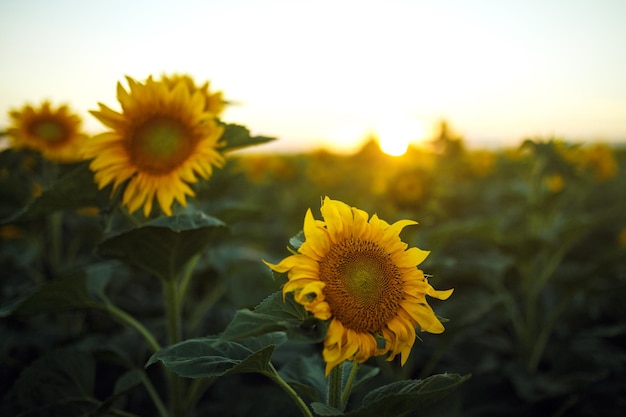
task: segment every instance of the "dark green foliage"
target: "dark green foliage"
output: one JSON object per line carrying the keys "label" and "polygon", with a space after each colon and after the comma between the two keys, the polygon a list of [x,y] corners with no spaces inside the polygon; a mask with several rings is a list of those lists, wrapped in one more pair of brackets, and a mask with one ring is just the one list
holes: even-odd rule
{"label": "dark green foliage", "polygon": [[151,357],[146,366],[150,365],[158,361],[162,362],[167,367],[179,375],[188,378],[207,378],[240,373],[270,373],[270,359],[276,346],[286,341],[285,335],[278,333],[271,333],[258,338],[244,340],[239,343],[235,342],[223,342],[217,337],[200,338],[187,340],[175,345],[169,346],[161,350]]}
{"label": "dark green foliage", "polygon": [[202,251],[209,243],[220,239],[226,231],[226,225],[218,219],[209,216],[201,212],[177,215],[152,221],[142,226],[114,236],[109,237],[98,245],[97,253],[104,257],[111,257],[139,267],[151,273],[164,280],[173,280],[178,276],[189,260]]}
{"label": "dark green foliage", "polygon": [[[302,415],[277,380],[285,380],[317,415],[380,416],[618,416],[626,406],[626,305],[622,299],[626,289],[626,244],[619,238],[626,228],[626,150],[612,149],[619,170],[610,178],[597,179],[591,164],[577,162],[579,149],[553,140],[531,140],[512,158],[507,151],[490,152],[490,169],[475,166],[480,156],[456,142],[435,153],[413,149],[401,159],[384,156],[372,144],[352,156],[321,152],[297,155],[235,156],[208,181],[193,185],[197,194],[185,208],[175,205],[173,217],[130,215],[118,207],[120,191],[97,190],[86,164],[51,167],[35,155],[8,150],[0,153],[1,237],[0,371],[3,375],[1,415],[156,415],[169,413],[169,369],[182,378],[184,415],[258,416]],[[303,244],[302,221],[308,207],[319,220],[319,204],[325,195],[392,221],[408,218],[421,223],[403,230],[403,241],[432,252],[421,266],[435,289],[456,289],[449,301],[427,300],[439,316],[448,318],[443,335],[421,333],[405,366],[376,357],[360,366],[345,411],[328,406],[328,387],[321,350],[328,323],[313,318],[289,294],[283,299],[284,274],[271,273],[262,260],[275,263]],[[180,304],[180,340],[170,344],[164,319],[164,283],[175,283]],[[252,137],[244,126],[227,125],[224,151],[267,142],[270,138]],[[150,390],[166,404],[160,409]],[[344,365],[343,385],[352,365]],[[94,206],[96,216],[79,210]],[[551,179],[561,176],[562,188]],[[41,184],[41,195],[32,191]]]}
{"label": "dark green foliage", "polygon": [[470,378],[469,374],[463,377],[457,374],[444,374],[432,376],[423,380],[408,380],[398,381],[378,388],[368,393],[364,398],[361,407],[353,411],[343,413],[324,404],[314,403],[313,408],[318,415],[323,416],[380,417],[396,417],[406,415],[409,411],[418,410],[446,396],[462,383]]}

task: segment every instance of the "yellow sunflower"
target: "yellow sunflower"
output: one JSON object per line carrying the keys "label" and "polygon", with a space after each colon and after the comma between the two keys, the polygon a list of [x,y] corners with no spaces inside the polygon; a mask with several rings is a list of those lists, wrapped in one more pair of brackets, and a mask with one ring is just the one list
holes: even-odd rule
{"label": "yellow sunflower", "polygon": [[207,81],[201,86],[198,87],[190,76],[175,74],[170,76],[163,75],[161,80],[171,88],[175,87],[176,84],[180,82],[185,83],[191,94],[199,92],[205,97],[205,110],[214,114],[217,116],[221,114],[225,107],[226,102],[222,96],[222,92],[209,92],[209,82]]}
{"label": "yellow sunflower", "polygon": [[367,212],[325,197],[321,209],[323,221],[314,219],[310,209],[306,213],[303,230],[306,238],[297,253],[286,258],[276,265],[265,263],[274,271],[288,274],[288,281],[283,288],[283,294],[293,292],[295,299],[317,318],[324,320],[331,319],[324,343],[323,356],[326,363],[326,376],[337,365],[346,360],[352,360],[361,363],[373,356],[389,354],[387,360],[393,360],[397,354],[401,354],[401,365],[405,364],[416,338],[416,328],[431,333],[441,333],[445,329],[426,301],[425,294],[445,301],[454,290],[437,291],[428,282],[422,271],[416,268],[430,253],[414,247],[407,249],[407,244],[401,241],[399,234],[404,227],[418,223],[410,220],[401,220],[391,225],[374,215],[370,218]]}
{"label": "yellow sunflower", "polygon": [[46,158],[54,162],[75,162],[82,159],[80,149],[87,136],[81,132],[82,119],[71,111],[65,104],[54,109],[48,101],[44,101],[39,108],[27,105],[20,110],[13,110],[9,112],[12,124],[7,131],[12,148],[28,148],[39,152]]}
{"label": "yellow sunflower", "polygon": [[150,214],[155,197],[165,215],[172,215],[171,207],[174,200],[186,207],[186,196],[195,196],[188,184],[197,182],[198,177],[208,179],[212,174],[213,167],[222,167],[225,161],[218,149],[222,146],[220,139],[224,128],[218,124],[214,113],[207,111],[205,94],[201,91],[190,89],[186,81],[154,81],[151,76],[142,84],[127,76],[129,91],[125,90],[119,82],[117,88],[117,96],[122,108],[121,114],[100,103],[100,110],[90,112],[111,130],[96,136],[87,142],[83,150],[85,156],[93,160],[90,165],[100,189],[113,182],[113,190],[129,179],[121,201],[132,214],[142,206],[145,217]]}

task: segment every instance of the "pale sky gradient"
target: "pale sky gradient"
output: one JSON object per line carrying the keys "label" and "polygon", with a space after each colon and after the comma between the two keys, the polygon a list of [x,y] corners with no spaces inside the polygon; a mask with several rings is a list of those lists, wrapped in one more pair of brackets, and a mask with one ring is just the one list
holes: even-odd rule
{"label": "pale sky gradient", "polygon": [[383,131],[387,125],[409,125],[405,130],[427,128],[443,117],[471,144],[519,144],[524,137],[554,135],[575,141],[626,142],[626,0],[547,0],[541,1],[455,0],[315,1],[281,0],[163,1],[149,0],[0,0],[0,130],[8,124],[7,110],[50,98],[54,104],[67,103],[84,118],[87,130],[94,134],[104,129],[87,111],[102,102],[118,110],[114,86],[127,75],[143,81],[148,75],[186,73],[223,91],[226,98],[239,104],[228,109],[223,119],[248,126],[254,133],[279,137],[279,142],[262,146],[267,149],[310,149],[334,142],[344,148],[354,147],[370,131]]}

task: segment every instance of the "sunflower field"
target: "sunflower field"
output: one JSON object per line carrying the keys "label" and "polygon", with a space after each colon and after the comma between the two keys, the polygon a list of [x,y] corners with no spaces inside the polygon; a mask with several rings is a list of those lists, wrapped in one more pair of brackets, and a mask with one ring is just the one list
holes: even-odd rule
{"label": "sunflower field", "polygon": [[117,84],[118,111],[102,103],[90,113],[102,123],[102,133],[87,135],[70,107],[46,102],[11,111],[11,125],[1,127],[6,146],[0,153],[0,335],[0,416],[148,416],[171,417],[214,416],[621,416],[626,406],[626,169],[626,146],[570,142],[561,138],[527,138],[514,147],[491,150],[469,149],[443,122],[438,136],[398,157],[384,155],[374,137],[351,155],[321,150],[297,154],[270,154],[261,150],[274,137],[254,136],[246,126],[220,120],[227,101],[207,83],[198,84],[189,76],[173,75]]}

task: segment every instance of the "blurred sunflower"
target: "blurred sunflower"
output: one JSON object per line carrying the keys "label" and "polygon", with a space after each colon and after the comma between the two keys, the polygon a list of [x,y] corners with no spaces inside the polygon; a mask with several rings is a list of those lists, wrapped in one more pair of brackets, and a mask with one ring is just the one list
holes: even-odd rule
{"label": "blurred sunflower", "polygon": [[471,153],[468,161],[469,163],[471,172],[475,175],[479,177],[484,177],[492,173],[493,171],[497,156],[496,153],[488,150],[476,150]]}
{"label": "blurred sunflower", "polygon": [[259,155],[255,156],[247,156],[238,159],[238,165],[240,169],[252,183],[271,183],[276,184],[277,181],[289,181],[293,179],[296,174],[296,169],[292,161],[286,158],[278,156]]}
{"label": "blurred sunflower", "polygon": [[611,148],[605,144],[598,143],[586,149],[582,158],[582,165],[591,172],[595,180],[599,182],[607,181],[616,176],[618,170],[618,166]]}
{"label": "blurred sunflower", "polygon": [[27,105],[20,110],[13,110],[9,112],[12,123],[7,130],[11,146],[16,149],[25,148],[37,151],[50,161],[63,163],[70,162],[76,162],[82,159],[80,150],[87,137],[81,130],[82,119],[72,112],[67,105],[62,105],[55,109],[51,105],[49,101],[44,101],[39,108]]}
{"label": "blurred sunflower", "polygon": [[325,221],[314,219],[310,209],[306,213],[303,230],[306,239],[295,254],[284,259],[276,265],[265,262],[274,271],[288,274],[288,281],[283,288],[283,294],[293,292],[295,299],[317,318],[324,320],[331,319],[324,343],[323,356],[326,363],[326,376],[336,366],[346,360],[354,360],[360,364],[373,356],[388,354],[387,360],[392,360],[397,354],[401,354],[401,364],[405,365],[416,337],[416,328],[432,333],[441,333],[445,329],[424,298],[426,294],[444,300],[450,296],[453,290],[437,291],[428,282],[422,271],[416,267],[427,257],[429,252],[414,248],[407,249],[407,244],[401,241],[399,234],[404,227],[418,223],[410,220],[401,220],[391,225],[374,215],[370,218],[367,212],[326,197],[320,210]]}
{"label": "blurred sunflower", "polygon": [[162,80],[170,89],[174,88],[177,84],[181,82],[185,84],[189,90],[190,94],[193,94],[197,92],[201,93],[205,99],[205,110],[217,116],[221,114],[225,107],[226,103],[222,96],[222,92],[210,92],[209,89],[210,84],[207,80],[203,85],[197,87],[192,77],[187,75],[175,74],[170,76],[163,75]]}
{"label": "blurred sunflower", "polygon": [[565,183],[562,175],[558,174],[553,174],[544,178],[544,184],[547,189],[551,192],[556,194],[563,190]]}
{"label": "blurred sunflower", "polygon": [[404,209],[411,209],[417,207],[427,202],[430,194],[433,182],[429,173],[420,167],[413,168],[402,170],[387,181],[387,199],[394,204],[397,208]]}
{"label": "blurred sunflower", "polygon": [[122,108],[121,114],[99,102],[100,110],[90,112],[111,130],[96,136],[87,142],[83,150],[86,157],[93,160],[89,166],[95,173],[95,180],[101,189],[113,182],[113,191],[128,179],[122,201],[132,214],[142,206],[146,218],[151,212],[154,198],[156,198],[162,211],[171,216],[173,200],[178,201],[182,206],[186,206],[186,196],[196,195],[188,184],[197,182],[198,176],[207,180],[212,175],[213,167],[221,167],[225,164],[224,158],[219,151],[221,138],[224,128],[218,124],[215,113],[208,111],[205,94],[201,91],[190,88],[186,77],[177,81],[154,81],[151,76],[142,84],[127,76],[129,92],[118,83],[117,96]]}
{"label": "blurred sunflower", "polygon": [[620,247],[625,248],[626,248],[626,227],[625,227],[619,232],[618,237],[618,243]]}

